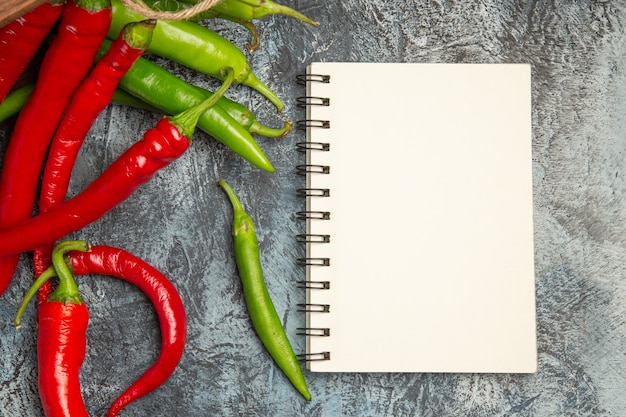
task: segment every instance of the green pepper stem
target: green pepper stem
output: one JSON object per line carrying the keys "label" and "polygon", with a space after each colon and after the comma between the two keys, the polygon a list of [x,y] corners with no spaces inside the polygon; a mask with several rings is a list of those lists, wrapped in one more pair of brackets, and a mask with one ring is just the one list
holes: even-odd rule
{"label": "green pepper stem", "polygon": [[225,180],[219,180],[218,185],[224,190],[228,197],[232,206],[234,215],[244,212],[244,208],[233,189],[229,185]]}
{"label": "green pepper stem", "polygon": [[39,276],[31,286],[26,293],[16,313],[14,320],[14,324],[16,328],[20,328],[21,324],[21,320],[24,313],[30,301],[35,295],[41,287],[46,282],[51,278],[57,276],[56,271],[52,265],[43,272]]}
{"label": "green pepper stem", "polygon": [[260,46],[260,36],[258,30],[256,26],[253,22],[246,20],[234,18],[224,17],[225,19],[230,20],[242,26],[249,31],[252,38],[251,42],[246,43],[246,49],[251,53],[255,52]]}
{"label": "green pepper stem", "polygon": [[90,12],[95,12],[109,8],[111,4],[110,0],[76,0],[76,5]]}
{"label": "green pepper stem", "polygon": [[278,113],[282,113],[284,109],[284,104],[278,95],[272,90],[264,83],[251,71],[250,71],[245,79],[240,82],[254,89],[268,99],[276,108]]}
{"label": "green pepper stem", "polygon": [[253,18],[258,19],[265,16],[275,14],[280,14],[295,18],[311,25],[319,27],[320,23],[309,18],[300,12],[283,4],[276,3],[270,0],[237,0],[253,8]]}
{"label": "green pepper stem", "polygon": [[282,137],[288,134],[292,130],[293,126],[293,121],[290,119],[286,119],[282,128],[279,129],[271,128],[262,124],[257,121],[253,121],[250,127],[248,128],[249,132],[257,134],[263,136],[267,137],[272,138]]}
{"label": "green pepper stem", "polygon": [[77,285],[67,264],[64,257],[65,252],[75,250],[85,252],[89,251],[89,244],[82,240],[69,240],[57,244],[53,250],[51,258],[53,266],[59,278],[59,284],[55,290],[49,295],[48,300],[66,303],[71,303],[82,304],[82,298],[78,290]]}
{"label": "green pepper stem", "polygon": [[64,256],[66,251],[75,250],[85,252],[89,252],[89,244],[83,240],[66,240],[56,245],[52,253],[52,264],[49,268],[42,272],[28,290],[16,312],[13,322],[18,330],[22,322],[22,317],[29,303],[43,284],[51,278],[59,276],[59,284],[56,290],[48,296],[48,301],[55,301],[67,304],[82,304],[83,300],[78,291],[78,287],[66,262]]}
{"label": "green pepper stem", "polygon": [[222,70],[225,74],[224,80],[221,86],[207,99],[195,106],[191,107],[184,111],[176,115],[169,118],[170,123],[174,126],[179,129],[180,133],[191,140],[200,116],[216,103],[225,93],[234,81],[235,77],[233,68],[227,67]]}
{"label": "green pepper stem", "polygon": [[132,22],[125,25],[121,31],[121,35],[126,43],[134,49],[144,50],[148,48],[152,40],[154,29],[156,26],[157,21],[154,19],[148,19],[137,22]]}
{"label": "green pepper stem", "polygon": [[65,303],[71,303],[82,304],[82,299],[75,281],[69,267],[64,258],[65,251],[76,250],[84,252],[89,251],[90,246],[87,242],[80,240],[69,240],[57,244],[53,250],[52,255],[52,265],[43,272],[35,281],[28,290],[19,306],[14,319],[14,324],[16,328],[20,327],[23,314],[28,304],[44,283],[53,277],[59,276],[59,284],[56,290],[48,296],[48,301],[55,301]]}

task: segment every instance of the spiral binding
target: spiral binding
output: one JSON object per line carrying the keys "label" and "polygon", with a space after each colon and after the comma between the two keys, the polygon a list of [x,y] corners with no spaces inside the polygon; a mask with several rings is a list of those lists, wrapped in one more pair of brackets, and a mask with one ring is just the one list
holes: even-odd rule
{"label": "spiral binding", "polygon": [[[296,173],[301,176],[316,175],[330,175],[330,167],[326,165],[304,164],[296,166]],[[314,106],[331,106],[330,98],[305,95],[297,98],[297,106],[303,108]],[[305,131],[312,129],[330,129],[330,120],[305,119],[296,122],[297,129]],[[323,142],[313,142],[308,141],[296,143],[296,147],[299,152],[326,152],[330,150],[330,144]],[[306,244],[324,244],[330,242],[330,235],[305,233],[296,235],[297,241]],[[323,221],[330,220],[330,213],[325,211],[301,211],[295,214],[297,219],[308,221]],[[307,188],[297,189],[297,196],[308,198],[319,198],[330,197],[330,190],[326,188]],[[312,82],[330,83],[330,75],[306,73],[297,76],[298,84],[305,85]],[[314,291],[322,291],[330,289],[330,281],[320,281],[304,280],[298,282],[298,287]],[[330,305],[326,304],[304,303],[298,305],[298,312],[316,313],[330,313]],[[298,334],[310,337],[330,337],[330,328],[318,328],[306,327],[298,329]],[[318,266],[325,267],[330,265],[330,258],[323,258],[304,257],[297,260],[298,264],[304,266]],[[319,361],[330,360],[330,352],[300,354],[299,359],[303,361]]]}
{"label": "spiral binding", "polygon": [[296,128],[300,130],[305,130],[308,128],[317,128],[330,129],[330,121],[326,120],[310,119],[300,120],[296,121]]}
{"label": "spiral binding", "polygon": [[303,361],[319,361],[330,360],[330,352],[320,352],[318,353],[310,353],[299,355],[297,356],[298,360]]}
{"label": "spiral binding", "polygon": [[326,75],[316,74],[304,73],[306,74],[301,74],[297,75],[297,80],[298,84],[302,85],[306,85],[309,82],[315,82],[330,83],[330,75]]}
{"label": "spiral binding", "polygon": [[305,152],[309,150],[324,151],[329,151],[330,149],[330,144],[328,143],[314,142],[300,142],[296,144],[297,150],[300,152]]}
{"label": "spiral binding", "polygon": [[295,214],[298,220],[314,219],[321,220],[330,220],[330,212],[324,211],[300,211]]}
{"label": "spiral binding", "polygon": [[303,281],[298,281],[298,288],[307,289],[321,289],[325,290],[330,289],[330,282],[328,281],[321,281],[301,280]]}
{"label": "spiral binding", "polygon": [[296,102],[297,107],[304,108],[312,105],[329,106],[330,104],[330,98],[311,96],[303,96],[301,97],[297,97]]}

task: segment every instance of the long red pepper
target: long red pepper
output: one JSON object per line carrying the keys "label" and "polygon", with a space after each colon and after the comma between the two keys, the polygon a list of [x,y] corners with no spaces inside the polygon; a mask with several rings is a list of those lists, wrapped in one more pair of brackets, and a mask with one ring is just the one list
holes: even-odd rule
{"label": "long red pepper", "polygon": [[[105,275],[118,278],[137,286],[151,301],[159,319],[161,334],[161,346],[158,358],[138,379],[115,400],[108,412],[108,417],[114,417],[128,404],[156,389],[166,381],[176,368],[183,354],[187,333],[186,314],[183,302],[175,286],[163,273],[142,259],[122,249],[106,245],[88,247],[84,241],[68,241],[58,244],[53,252],[55,257],[54,269],[47,269],[28,292],[16,316],[16,325],[19,325],[24,309],[47,275],[54,274],[55,268],[58,273],[64,266],[59,263],[58,254],[70,245],[80,249],[68,252],[66,258],[71,275]],[[41,322],[43,314],[54,315],[54,311],[47,312],[53,302],[47,301],[40,305],[39,319]],[[79,332],[86,327],[81,313],[75,324]],[[80,402],[74,393],[68,401]],[[79,354],[80,363],[75,364],[72,369],[80,368],[82,361]],[[55,340],[49,338],[50,346],[54,346]],[[68,416],[74,417],[74,413]]]}
{"label": "long red pepper", "polygon": [[55,1],[43,4],[6,25],[0,29],[0,103],[4,99],[28,65],[46,36],[61,14],[63,1]]}
{"label": "long red pepper", "polygon": [[64,252],[68,249],[86,251],[89,247],[83,242],[69,241],[60,243],[53,251],[53,266],[46,270],[35,282],[26,295],[19,308],[15,318],[15,326],[20,327],[21,317],[29,301],[42,283],[54,276],[59,275],[59,284],[56,290],[50,294],[45,302],[39,304],[37,345],[38,359],[38,388],[45,416],[50,417],[89,417],[82,397],[79,377],[80,369],[84,360],[86,349],[86,334],[89,318],[87,306],[80,295],[76,284],[63,257]]}
{"label": "long red pepper", "polygon": [[68,252],[69,263],[74,275],[96,274],[107,275],[119,278],[136,285],[146,294],[153,304],[159,319],[161,334],[161,348],[159,356],[152,366],[121,395],[115,401],[109,410],[108,417],[114,417],[127,405],[138,398],[147,394],[154,390],[167,380],[178,364],[183,354],[187,331],[184,305],[178,292],[170,280],[158,270],[143,260],[121,249],[109,246],[92,246],[90,252]]}
{"label": "long red pepper", "polygon": [[[75,161],[86,136],[97,117],[111,101],[119,81],[142,54],[150,43],[156,20],[129,23],[124,27],[105,55],[97,63],[75,92],[56,131],[49,150],[43,174],[39,203],[39,212],[46,212],[52,207],[64,201],[69,186],[71,174]],[[53,247],[53,242],[46,246],[35,250],[33,257],[37,276],[50,266],[50,258]],[[39,293],[44,297],[51,291],[51,283],[47,282]]]}
{"label": "long red pepper", "polygon": [[[97,51],[109,28],[111,20],[110,0],[68,0],[63,7],[58,33],[43,58],[35,88],[28,102],[19,114],[6,151],[0,182],[0,227],[7,227],[31,217],[42,167],[46,152],[55,129],[73,93],[92,65]],[[19,255],[13,254],[9,256],[0,256],[0,295],[5,291],[13,276],[19,260]]]}
{"label": "long red pepper", "polygon": [[[175,116],[161,119],[156,126],[145,133],[142,140],[138,141],[128,149],[82,192],[45,212],[32,217],[17,224],[0,230],[0,255],[6,255],[28,251],[57,240],[97,220],[126,199],[140,186],[151,179],[157,171],[167,166],[183,154],[189,146],[199,116],[217,102],[231,84],[233,77],[232,69],[227,68],[225,80],[221,87],[207,100]],[[5,289],[9,283],[3,282]]]}

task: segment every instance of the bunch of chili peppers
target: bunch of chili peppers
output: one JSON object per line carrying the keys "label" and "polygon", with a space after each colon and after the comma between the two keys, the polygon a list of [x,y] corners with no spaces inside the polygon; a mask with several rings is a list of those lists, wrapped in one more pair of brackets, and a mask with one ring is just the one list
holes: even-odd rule
{"label": "bunch of chili peppers", "polygon": [[[279,97],[255,75],[243,51],[200,23],[205,19],[225,18],[246,26],[253,38],[247,49],[254,51],[261,44],[253,21],[269,14],[284,14],[317,25],[299,12],[268,0],[225,0],[209,10],[184,21],[148,19],[127,8],[120,0],[51,0],[0,29],[0,120],[15,119],[0,174],[0,296],[11,283],[22,253],[32,251],[35,278],[15,318],[18,327],[28,301],[38,293],[38,317],[39,391],[45,416],[87,416],[78,377],[85,353],[89,315],[73,275],[110,275],[137,285],[152,301],[160,320],[162,337],[161,352],[156,362],[112,404],[108,416],[116,416],[124,406],[156,389],[172,374],[183,353],[186,334],[186,318],[182,299],[171,281],[148,263],[121,249],[108,246],[90,246],[84,241],[63,240],[100,218],[188,150],[196,126],[255,166],[271,173],[275,170],[252,136],[281,137],[292,131],[291,119],[278,128],[262,125],[248,108],[224,96],[231,85],[240,84],[255,89],[282,113],[284,106]],[[227,182],[219,181],[233,206],[234,251],[253,328],[274,360],[305,399],[312,398],[301,370],[277,315],[264,282],[253,223]],[[162,113],[162,118],[80,193],[67,198],[72,169],[89,130],[101,112],[112,102]],[[222,81],[222,85],[214,92],[189,84],[145,57],[144,53],[154,54]],[[172,11],[187,8],[194,0],[149,0],[145,3],[154,9]],[[50,278],[57,276],[59,282],[54,289]],[[28,77],[30,66],[37,76]]]}

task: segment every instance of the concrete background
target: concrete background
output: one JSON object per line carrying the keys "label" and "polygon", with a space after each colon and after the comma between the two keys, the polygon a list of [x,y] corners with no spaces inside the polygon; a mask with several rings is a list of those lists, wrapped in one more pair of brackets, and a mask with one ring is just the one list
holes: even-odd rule
{"label": "concrete background", "polygon": [[[189,335],[185,355],[172,377],[161,388],[127,407],[122,416],[436,416],[626,416],[626,232],[625,227],[626,163],[626,2],[613,0],[419,1],[345,0],[341,1],[283,1],[322,23],[318,29],[279,15],[260,20],[261,48],[249,57],[255,72],[286,101],[286,117],[303,118],[302,110],[295,107],[295,98],[304,92],[294,79],[311,60],[406,62],[529,62],[533,69],[533,144],[539,368],[537,375],[373,374],[306,374],[314,398],[309,404],[301,398],[272,363],[250,328],[232,255],[230,231],[231,209],[215,182],[222,178],[230,182],[255,220],[269,289],[297,352],[304,351],[304,338],[295,334],[305,319],[295,308],[305,295],[294,283],[304,274],[294,260],[304,252],[293,236],[303,229],[293,214],[305,205],[294,193],[304,183],[293,171],[304,157],[294,150],[303,133],[296,131],[283,139],[258,139],[277,170],[273,175],[255,169],[204,133],[198,133],[190,150],[115,210],[73,237],[87,239],[94,244],[116,245],[135,253],[168,274],[178,287],[187,306]],[[103,416],[115,397],[151,364],[159,350],[158,322],[147,299],[136,289],[110,277],[82,277],[78,284],[91,309],[87,356],[81,374],[85,401],[92,416]],[[13,283],[0,300],[0,414],[8,416],[42,416],[36,388],[35,307],[30,307],[19,332],[11,326],[16,307],[32,279],[32,260],[26,253]],[[77,193],[160,117],[144,111],[110,106],[95,123],[75,170],[71,193]],[[278,125],[281,119],[266,100],[246,87],[232,87],[228,95],[250,106],[266,124]],[[248,39],[246,31],[229,22],[215,21],[206,23],[242,47]],[[196,85],[215,87],[212,79],[156,59]],[[0,128],[0,143],[7,143],[10,125]],[[385,80],[373,80],[369,88],[381,88]]]}

